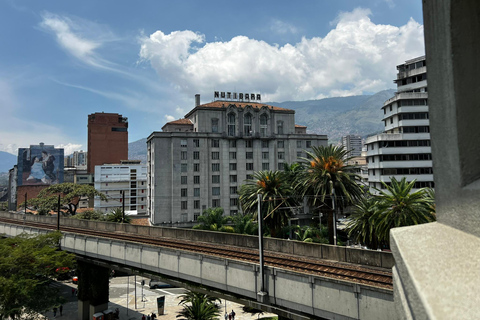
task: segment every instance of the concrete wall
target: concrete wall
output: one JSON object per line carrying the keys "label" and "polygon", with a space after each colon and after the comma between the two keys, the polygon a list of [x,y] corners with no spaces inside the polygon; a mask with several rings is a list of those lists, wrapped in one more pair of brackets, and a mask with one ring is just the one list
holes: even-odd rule
{"label": "concrete wall", "polygon": [[[79,255],[133,268],[140,271],[170,277],[177,281],[187,281],[254,301],[258,301],[257,294],[261,285],[260,273],[256,264],[171,249],[68,233],[64,233],[64,237],[61,243],[62,249]],[[371,320],[396,319],[392,291],[349,282],[314,276],[275,268],[265,267],[267,298],[262,302],[274,311],[289,313],[292,319],[310,319],[316,317],[335,319],[366,319]],[[0,224],[0,232],[12,236],[25,232],[30,233],[42,233],[46,231],[19,225]]]}
{"label": "concrete wall", "polygon": [[[61,225],[96,230],[117,231],[143,235],[151,237],[164,237],[219,244],[223,244],[258,249],[258,237],[245,235],[188,229],[141,226],[108,222],[102,222],[82,220],[67,218],[61,218]],[[391,252],[383,252],[329,245],[310,243],[288,240],[269,238],[264,238],[264,250],[300,256],[344,262],[377,267],[392,268],[394,264],[394,260]],[[54,224],[58,223],[56,217],[28,215],[24,217],[29,221],[36,221]],[[23,219],[24,214],[0,213],[0,216],[18,219]]]}

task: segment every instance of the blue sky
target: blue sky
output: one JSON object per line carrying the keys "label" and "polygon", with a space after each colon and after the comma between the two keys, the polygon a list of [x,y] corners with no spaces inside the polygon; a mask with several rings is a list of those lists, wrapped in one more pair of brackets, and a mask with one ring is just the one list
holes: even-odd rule
{"label": "blue sky", "polygon": [[168,121],[181,118],[194,107],[194,95],[199,92],[202,104],[212,101],[214,90],[261,93],[263,101],[309,100],[329,97],[374,93],[394,86],[395,66],[407,60],[424,54],[422,9],[420,0],[406,0],[270,1],[201,1],[197,0],[155,1],[72,1],[56,0],[44,1],[0,0],[0,150],[16,154],[18,148],[41,142],[65,148],[66,154],[87,148],[87,115],[96,112],[120,113],[129,119],[129,142],[135,141],[159,130]]}

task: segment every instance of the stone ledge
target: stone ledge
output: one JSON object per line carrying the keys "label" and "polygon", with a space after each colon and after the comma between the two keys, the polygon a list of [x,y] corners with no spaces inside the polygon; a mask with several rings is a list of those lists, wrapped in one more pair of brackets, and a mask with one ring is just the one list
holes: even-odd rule
{"label": "stone ledge", "polygon": [[[398,273],[394,272],[395,284],[402,286],[402,290],[395,290],[395,295],[404,292],[405,296],[401,297],[394,296],[397,310],[405,310],[405,302],[412,314],[413,318],[432,319],[474,319],[480,314],[480,239],[472,235],[436,222],[417,226],[398,228],[391,230],[391,247],[396,263]],[[402,317],[408,317],[405,313]]]}

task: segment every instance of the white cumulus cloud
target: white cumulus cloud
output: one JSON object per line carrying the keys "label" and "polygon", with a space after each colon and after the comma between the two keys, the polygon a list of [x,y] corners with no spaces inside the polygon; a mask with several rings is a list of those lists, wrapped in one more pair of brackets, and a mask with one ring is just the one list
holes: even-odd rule
{"label": "white cumulus cloud", "polygon": [[63,148],[64,150],[64,154],[65,156],[73,154],[74,151],[80,151],[82,147],[82,145],[80,144],[66,143],[68,144],[61,144],[54,146],[57,148]]}
{"label": "white cumulus cloud", "polygon": [[205,42],[205,36],[191,31],[175,31],[169,34],[158,31],[141,39],[140,59],[150,63],[159,76],[171,82],[174,87],[189,95],[200,92],[210,92],[216,89],[228,91],[234,88],[240,92],[262,92],[264,101],[299,100],[370,93],[393,87],[392,81],[395,77],[395,66],[407,60],[424,54],[423,35],[423,26],[412,19],[402,26],[383,25],[372,22],[370,10],[358,8],[350,12],[340,13],[334,23],[334,27],[325,37],[303,38],[299,43],[280,46],[242,36],[237,36],[228,41]]}

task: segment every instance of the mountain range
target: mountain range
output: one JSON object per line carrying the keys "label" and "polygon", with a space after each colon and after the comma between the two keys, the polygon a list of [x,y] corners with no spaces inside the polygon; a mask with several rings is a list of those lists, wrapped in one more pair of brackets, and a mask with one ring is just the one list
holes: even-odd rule
{"label": "mountain range", "polygon": [[[307,133],[325,134],[328,136],[329,142],[335,144],[339,142],[342,136],[352,134],[359,135],[363,137],[383,131],[384,127],[382,120],[383,114],[381,110],[383,103],[394,95],[395,90],[392,89],[379,92],[373,95],[363,95],[344,97],[329,98],[316,100],[300,101],[270,102],[264,103],[266,104],[295,110],[295,114],[296,124],[307,126]],[[146,137],[139,140],[129,143],[129,159],[133,159],[142,160],[142,163],[146,163],[147,156]],[[0,151],[0,172],[8,172],[16,162],[16,156],[9,153]]]}

